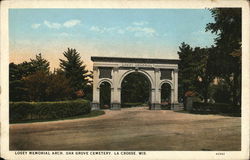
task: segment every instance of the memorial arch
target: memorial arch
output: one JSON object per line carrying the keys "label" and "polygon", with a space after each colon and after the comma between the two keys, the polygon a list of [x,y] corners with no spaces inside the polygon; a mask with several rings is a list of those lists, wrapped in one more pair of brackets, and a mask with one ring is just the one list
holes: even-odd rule
{"label": "memorial arch", "polygon": [[150,105],[151,103],[150,109],[157,110],[161,109],[161,93],[162,85],[168,83],[171,89],[171,96],[170,100],[172,106],[178,105],[178,64],[179,60],[167,59],[155,59],[133,58],[106,57],[90,57],[93,62],[93,93],[92,110],[100,110],[100,85],[104,82],[109,83],[111,88],[110,109],[121,109],[121,87],[123,79],[128,75],[132,73],[137,72],[142,74],[149,80],[151,85],[150,90],[151,88],[150,95]]}

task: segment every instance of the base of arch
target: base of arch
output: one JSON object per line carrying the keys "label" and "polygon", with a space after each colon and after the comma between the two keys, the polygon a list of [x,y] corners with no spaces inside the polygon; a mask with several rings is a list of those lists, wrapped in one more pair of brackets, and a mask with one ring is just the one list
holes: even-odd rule
{"label": "base of arch", "polygon": [[98,103],[93,103],[92,101],[91,106],[91,110],[100,110],[100,104]]}
{"label": "base of arch", "polygon": [[183,104],[179,103],[173,103],[171,107],[171,110],[178,111],[183,110],[184,109]]}
{"label": "base of arch", "polygon": [[111,109],[114,110],[120,110],[121,108],[121,104],[119,103],[112,103],[111,105]]}
{"label": "base of arch", "polygon": [[159,103],[152,103],[150,107],[150,110],[161,110],[161,104]]}

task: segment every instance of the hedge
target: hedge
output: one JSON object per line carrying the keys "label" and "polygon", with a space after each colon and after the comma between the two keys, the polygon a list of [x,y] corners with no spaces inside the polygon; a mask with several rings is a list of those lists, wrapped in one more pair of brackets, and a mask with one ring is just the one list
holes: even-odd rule
{"label": "hedge", "polygon": [[90,113],[91,109],[90,102],[86,100],[77,100],[73,101],[67,101],[47,102],[10,102],[10,122],[15,122],[31,120],[50,119],[56,119],[74,116]]}
{"label": "hedge", "polygon": [[199,102],[194,102],[193,104],[193,108],[192,112],[203,112],[220,113],[240,113],[241,111],[241,106],[236,106],[231,104],[221,103],[213,103],[215,104],[207,103],[207,104]]}

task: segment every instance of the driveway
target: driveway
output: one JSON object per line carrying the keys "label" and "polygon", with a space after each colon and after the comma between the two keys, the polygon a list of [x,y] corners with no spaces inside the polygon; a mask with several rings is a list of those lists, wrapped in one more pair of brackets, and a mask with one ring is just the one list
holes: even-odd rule
{"label": "driveway", "polygon": [[20,124],[14,124],[10,125],[10,150],[153,150],[180,151],[209,150],[240,150],[241,142],[241,117],[232,117],[217,115],[200,115],[176,112],[169,110],[149,110],[144,107],[136,107],[117,110],[105,110],[105,114],[97,117],[68,120]]}

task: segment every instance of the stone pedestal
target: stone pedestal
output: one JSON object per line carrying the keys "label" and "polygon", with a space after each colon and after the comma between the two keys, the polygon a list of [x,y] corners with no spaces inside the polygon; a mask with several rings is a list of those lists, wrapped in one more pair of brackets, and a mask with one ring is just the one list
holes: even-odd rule
{"label": "stone pedestal", "polygon": [[191,97],[187,97],[186,100],[186,110],[188,111],[192,111],[193,107],[193,98]]}
{"label": "stone pedestal", "polygon": [[119,103],[112,103],[111,105],[111,109],[114,110],[120,110],[121,108],[121,104]]}
{"label": "stone pedestal", "polygon": [[100,110],[100,104],[98,103],[93,103],[92,101],[91,106],[91,110]]}
{"label": "stone pedestal", "polygon": [[183,104],[181,103],[174,103],[173,102],[172,107],[171,109],[175,111],[178,111],[183,110]]}
{"label": "stone pedestal", "polygon": [[161,110],[161,104],[159,103],[152,103],[150,109],[151,110]]}

